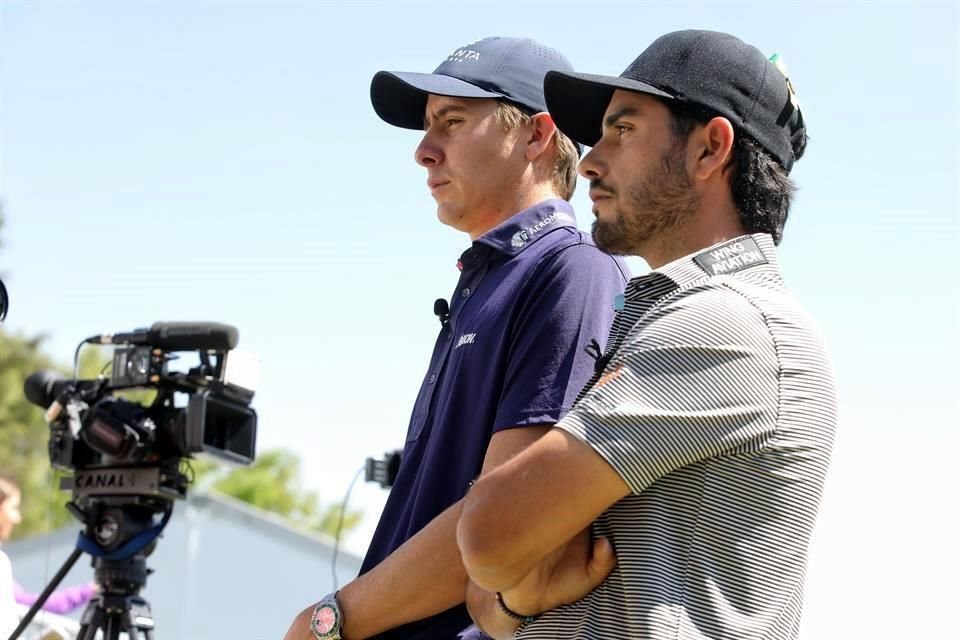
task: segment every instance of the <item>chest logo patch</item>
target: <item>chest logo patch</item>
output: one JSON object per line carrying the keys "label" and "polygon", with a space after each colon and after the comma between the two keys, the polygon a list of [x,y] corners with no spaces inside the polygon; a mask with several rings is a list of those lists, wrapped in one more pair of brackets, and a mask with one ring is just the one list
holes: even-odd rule
{"label": "chest logo patch", "polygon": [[474,343],[476,337],[476,333],[468,333],[466,334],[462,334],[459,339],[455,348],[458,349],[462,346]]}
{"label": "chest logo patch", "polygon": [[564,222],[570,222],[572,218],[563,212],[555,211],[532,226],[517,232],[511,237],[511,246],[518,249],[522,247],[527,243],[531,241],[532,237],[547,227],[559,221]]}

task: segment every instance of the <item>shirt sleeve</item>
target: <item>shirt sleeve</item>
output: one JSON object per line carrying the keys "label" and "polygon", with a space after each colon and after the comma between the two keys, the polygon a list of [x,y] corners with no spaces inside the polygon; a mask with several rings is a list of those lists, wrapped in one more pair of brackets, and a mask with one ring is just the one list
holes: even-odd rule
{"label": "shirt sleeve", "polygon": [[580,390],[593,374],[595,360],[584,351],[593,338],[604,345],[612,322],[614,297],[623,291],[626,279],[620,263],[590,244],[577,244],[565,248],[545,259],[521,291],[523,298],[511,323],[509,353],[502,394],[499,400],[493,432],[512,427],[555,423],[572,405]]}
{"label": "shirt sleeve", "polygon": [[607,461],[635,494],[674,470],[713,457],[759,450],[775,430],[778,406],[779,368],[775,346],[762,314],[744,297],[717,284],[704,289],[682,292],[629,333],[602,376],[558,426],[583,441]]}

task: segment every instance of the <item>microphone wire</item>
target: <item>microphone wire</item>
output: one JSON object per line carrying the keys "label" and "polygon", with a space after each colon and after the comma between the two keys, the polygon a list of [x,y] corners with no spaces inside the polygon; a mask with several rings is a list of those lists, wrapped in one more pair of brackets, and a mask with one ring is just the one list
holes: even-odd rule
{"label": "microphone wire", "polygon": [[79,361],[80,352],[86,342],[82,340],[78,345],[75,351],[74,358],[74,362],[73,383],[76,383],[79,379],[79,373],[80,359]]}
{"label": "microphone wire", "polygon": [[366,464],[358,469],[348,487],[341,505],[336,532],[334,536],[334,545],[331,562],[331,572],[333,584],[333,591],[336,592],[339,587],[336,566],[339,548],[340,538],[346,510],[350,495],[354,486],[361,475],[366,470]]}

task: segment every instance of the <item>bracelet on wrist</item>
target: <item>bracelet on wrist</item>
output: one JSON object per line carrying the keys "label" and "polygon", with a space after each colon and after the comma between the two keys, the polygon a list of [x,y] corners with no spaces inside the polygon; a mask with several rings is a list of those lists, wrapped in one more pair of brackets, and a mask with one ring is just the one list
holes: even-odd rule
{"label": "bracelet on wrist", "polygon": [[510,609],[504,601],[502,594],[498,591],[495,595],[496,601],[501,611],[506,615],[525,624],[535,621],[539,614],[535,615],[522,615]]}

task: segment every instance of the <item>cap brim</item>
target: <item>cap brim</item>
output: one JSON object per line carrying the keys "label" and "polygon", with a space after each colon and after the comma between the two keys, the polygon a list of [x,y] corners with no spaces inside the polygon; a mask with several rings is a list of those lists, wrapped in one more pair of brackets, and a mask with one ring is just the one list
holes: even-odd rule
{"label": "cap brim", "polygon": [[440,74],[380,71],[373,76],[370,89],[372,105],[380,118],[392,125],[409,129],[422,130],[428,94],[468,98],[504,98],[501,94],[484,90],[474,85],[454,77]]}
{"label": "cap brim", "polygon": [[668,99],[675,99],[672,95],[648,84],[627,78],[577,73],[550,71],[545,75],[544,88],[547,108],[558,128],[569,137],[575,141],[588,146],[594,146],[601,136],[603,118],[615,90],[620,89],[644,93]]}

